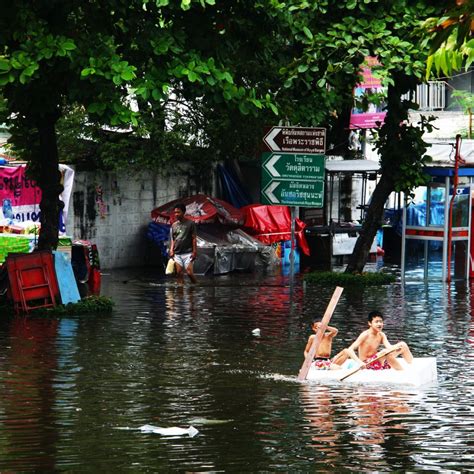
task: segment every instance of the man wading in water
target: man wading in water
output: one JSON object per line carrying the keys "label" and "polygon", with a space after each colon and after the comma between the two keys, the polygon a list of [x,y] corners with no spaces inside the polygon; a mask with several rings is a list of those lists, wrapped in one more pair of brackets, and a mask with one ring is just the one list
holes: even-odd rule
{"label": "man wading in water", "polygon": [[183,284],[183,271],[184,269],[193,283],[197,282],[193,272],[193,263],[196,258],[197,254],[196,227],[195,223],[189,220],[184,217],[186,208],[181,202],[174,207],[173,213],[176,219],[171,228],[171,238],[170,257],[174,258],[178,282],[179,284]]}

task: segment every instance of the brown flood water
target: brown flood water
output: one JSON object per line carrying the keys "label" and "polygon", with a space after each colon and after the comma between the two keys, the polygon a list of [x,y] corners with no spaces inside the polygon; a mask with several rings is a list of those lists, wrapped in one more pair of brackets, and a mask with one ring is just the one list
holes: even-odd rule
{"label": "brown flood water", "polygon": [[[367,311],[377,308],[386,314],[386,331],[391,341],[405,340],[416,355],[438,357],[439,385],[418,389],[407,387],[298,383],[296,379],[312,318],[323,314],[334,289],[304,285],[298,275],[292,283],[279,270],[265,274],[240,274],[218,277],[199,277],[200,285],[177,288],[174,282],[148,270],[125,270],[103,275],[104,294],[114,297],[116,308],[112,315],[89,315],[50,320],[39,318],[4,318],[0,324],[0,471],[143,472],[253,472],[264,471],[305,472],[384,472],[427,471],[462,472],[474,470],[474,319],[474,289],[463,283],[453,284],[449,291],[440,283],[421,283],[357,290],[345,289],[331,322],[341,330],[333,345],[335,351],[347,345],[365,326]],[[199,434],[167,437],[138,430],[146,424],[162,427],[195,427]],[[251,335],[254,328],[260,328],[260,337]]]}

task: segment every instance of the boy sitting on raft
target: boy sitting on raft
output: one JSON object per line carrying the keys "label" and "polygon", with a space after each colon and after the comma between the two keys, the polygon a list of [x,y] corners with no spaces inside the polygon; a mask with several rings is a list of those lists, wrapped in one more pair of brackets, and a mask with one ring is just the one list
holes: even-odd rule
{"label": "boy sitting on raft", "polygon": [[[327,326],[326,330],[315,353],[313,364],[315,368],[323,370],[332,370],[341,369],[339,362],[340,356],[343,355],[343,359],[341,363],[347,359],[348,355],[344,351],[338,354],[332,359],[330,357],[332,349],[332,342],[334,338],[338,333],[338,328]],[[313,322],[311,327],[315,334],[311,335],[308,340],[304,352],[304,357],[306,358],[311,348],[317,332],[321,325],[321,321],[317,319],[313,321]]]}
{"label": "boy sitting on raft", "polygon": [[[390,344],[386,336],[382,331],[384,324],[383,315],[378,311],[371,311],[368,316],[368,323],[369,329],[363,331],[351,346],[343,351],[348,356],[352,358],[364,366],[364,368],[375,370],[380,370],[392,368],[396,370],[403,370],[403,367],[397,359],[400,354],[409,365],[413,360],[413,356],[408,346],[405,342],[401,341],[394,345]],[[370,362],[378,356],[377,352],[380,345],[385,346],[386,350],[397,349],[395,351],[376,361]],[[354,354],[356,349],[358,350],[358,355]]]}

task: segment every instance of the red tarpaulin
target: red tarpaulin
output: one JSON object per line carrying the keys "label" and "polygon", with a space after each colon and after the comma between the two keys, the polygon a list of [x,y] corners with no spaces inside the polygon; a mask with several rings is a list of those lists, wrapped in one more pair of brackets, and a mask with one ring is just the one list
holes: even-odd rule
{"label": "red tarpaulin", "polygon": [[243,224],[244,220],[244,215],[241,210],[234,207],[230,204],[222,200],[202,194],[195,195],[172,201],[153,210],[151,214],[152,218],[155,222],[168,224],[174,221],[173,210],[176,204],[181,203],[186,206],[186,217],[198,224],[215,223],[239,225]]}
{"label": "red tarpaulin", "polygon": [[[241,207],[241,211],[245,214],[244,230],[251,234],[263,243],[268,244],[291,239],[291,216],[289,206],[269,206],[256,204]],[[295,219],[295,233],[298,244],[304,254],[310,255],[310,251],[304,233],[305,223],[298,219]]]}

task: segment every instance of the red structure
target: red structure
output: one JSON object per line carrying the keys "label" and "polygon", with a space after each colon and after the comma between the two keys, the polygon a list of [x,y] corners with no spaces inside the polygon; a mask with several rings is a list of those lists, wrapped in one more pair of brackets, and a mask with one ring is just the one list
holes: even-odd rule
{"label": "red structure", "polygon": [[[245,215],[244,230],[252,235],[263,243],[268,245],[275,242],[290,240],[291,236],[291,222],[290,207],[281,205],[274,205],[270,206],[258,204],[253,204],[240,208]],[[306,224],[299,219],[295,219],[295,228],[296,238],[298,245],[305,254],[309,256],[310,252],[305,236],[304,232]]]}
{"label": "red structure", "polygon": [[192,220],[197,224],[202,224],[219,223],[227,225],[241,225],[244,221],[244,216],[240,209],[235,208],[230,204],[220,199],[201,194],[186,197],[169,202],[153,210],[151,214],[152,219],[157,223],[172,224],[174,220],[173,209],[176,204],[181,203],[186,206],[186,218]]}
{"label": "red structure", "polygon": [[54,268],[53,254],[49,251],[38,251],[30,254],[9,254],[6,259],[6,264],[10,285],[9,289],[10,295],[17,313],[22,312],[27,313],[31,310],[39,308],[51,307],[55,306],[59,300],[59,289]]}

